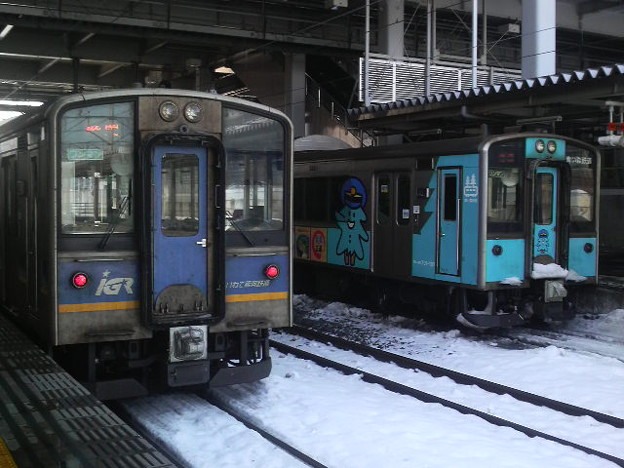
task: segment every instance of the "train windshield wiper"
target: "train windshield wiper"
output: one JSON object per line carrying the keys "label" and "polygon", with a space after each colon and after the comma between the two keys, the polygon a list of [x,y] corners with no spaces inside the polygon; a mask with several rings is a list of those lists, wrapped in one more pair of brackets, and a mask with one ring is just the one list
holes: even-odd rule
{"label": "train windshield wiper", "polygon": [[242,235],[249,244],[252,247],[256,247],[254,243],[245,232],[239,225],[237,221],[233,219],[233,214],[228,210],[226,210],[226,221],[230,223],[234,228],[234,229]]}
{"label": "train windshield wiper", "polygon": [[130,204],[131,198],[131,190],[129,194],[124,197],[121,203],[116,217],[111,223],[108,228],[106,233],[99,243],[98,245],[98,249],[103,250],[106,246],[111,236],[114,232],[121,221],[123,215],[128,211]]}

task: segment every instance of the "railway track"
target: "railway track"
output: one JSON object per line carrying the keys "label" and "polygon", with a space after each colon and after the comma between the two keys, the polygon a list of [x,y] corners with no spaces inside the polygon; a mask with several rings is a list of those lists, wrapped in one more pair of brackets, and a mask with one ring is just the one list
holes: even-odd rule
{"label": "railway track", "polygon": [[[561,402],[454,371],[359,344],[311,330],[296,326],[288,331],[307,339],[330,344],[335,347],[369,357],[381,362],[392,363],[403,368],[425,372],[435,377],[447,377],[461,385],[474,385],[486,391],[500,395],[507,394],[520,401],[576,417],[590,417],[601,423],[619,429],[624,428],[624,420],[620,418]],[[312,361],[321,366],[332,368],[348,375],[357,374],[361,375],[363,381],[380,385],[390,391],[414,397],[423,402],[437,403],[467,415],[474,415],[498,426],[512,428],[531,437],[538,437],[571,447],[589,454],[594,455],[624,467],[624,459],[544,432],[438,396],[365,371],[361,369],[352,367],[274,340],[270,344],[280,352],[293,355],[299,358]]]}
{"label": "railway track", "polygon": [[106,402],[106,405],[119,417],[142,437],[151,444],[156,447],[174,463],[176,467],[183,468],[193,468],[188,464],[175,452],[174,448],[162,443],[160,440],[145,430],[144,425],[128,412],[126,407],[121,402],[121,400],[111,400]]}
{"label": "railway track", "polygon": [[326,468],[328,467],[309,455],[303,452],[276,435],[272,434],[270,430],[259,425],[250,418],[228,406],[228,405],[208,394],[199,393],[198,395],[222,411],[228,414],[243,424],[248,428],[256,432],[266,440],[279,448],[298,460],[307,465],[314,468]]}
{"label": "railway track", "polygon": [[617,337],[588,331],[564,330],[553,330],[537,328],[531,328],[529,329],[517,329],[499,330],[498,335],[515,341],[521,343],[533,346],[544,346],[555,345],[562,348],[574,351],[592,353],[607,357],[614,358],[624,362],[624,341]]}

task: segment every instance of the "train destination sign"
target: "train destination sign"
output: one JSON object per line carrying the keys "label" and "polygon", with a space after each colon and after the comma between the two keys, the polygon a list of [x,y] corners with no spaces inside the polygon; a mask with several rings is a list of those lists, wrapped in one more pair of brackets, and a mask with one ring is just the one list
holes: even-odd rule
{"label": "train destination sign", "polygon": [[103,160],[103,150],[96,148],[89,149],[85,148],[68,148],[66,154],[67,160],[71,161],[92,160]]}

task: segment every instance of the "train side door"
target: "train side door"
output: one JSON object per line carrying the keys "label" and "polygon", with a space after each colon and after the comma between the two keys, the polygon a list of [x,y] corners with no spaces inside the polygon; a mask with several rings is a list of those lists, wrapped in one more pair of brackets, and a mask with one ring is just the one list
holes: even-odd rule
{"label": "train side door", "polygon": [[555,260],[557,259],[557,243],[558,193],[557,191],[559,174],[557,169],[552,167],[538,167],[536,170],[535,185],[535,195],[533,237],[533,257],[548,256]]}
{"label": "train side door", "polygon": [[460,251],[459,247],[460,241],[460,230],[459,232],[461,214],[460,209],[460,204],[461,170],[458,168],[445,168],[439,170],[438,175],[439,188],[438,195],[438,226],[437,233],[438,237],[437,268],[438,273],[456,276],[460,274],[460,261],[459,263]]}
{"label": "train side door", "polygon": [[411,241],[411,183],[410,174],[406,172],[397,172],[395,173],[379,173],[376,178],[376,214],[374,236],[374,269],[377,274],[396,277],[408,277],[411,273],[412,246]]}
{"label": "train side door", "polygon": [[152,185],[151,202],[152,257],[151,286],[153,319],[165,321],[172,316],[204,313],[213,306],[209,287],[212,252],[208,221],[214,217],[214,206],[208,203],[209,157],[211,151],[203,147],[155,146],[152,155]]}

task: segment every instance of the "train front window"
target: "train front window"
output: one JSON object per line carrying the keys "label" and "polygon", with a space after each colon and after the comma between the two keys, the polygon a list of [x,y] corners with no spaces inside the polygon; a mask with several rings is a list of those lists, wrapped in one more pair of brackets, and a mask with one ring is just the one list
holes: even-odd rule
{"label": "train front window", "polygon": [[589,150],[571,145],[567,145],[566,161],[570,165],[571,171],[570,202],[570,215],[571,229],[574,231],[582,231],[593,227],[595,215],[595,190],[596,180],[594,159]]}
{"label": "train front window", "polygon": [[284,231],[285,208],[284,191],[284,170],[285,160],[284,129],[278,121],[259,115],[235,109],[225,108],[223,116],[223,143],[226,153],[226,231]]}
{"label": "train front window", "polygon": [[519,168],[490,168],[488,175],[488,221],[492,223],[518,223],[521,215],[520,205],[521,199],[519,195],[520,187]]}
{"label": "train front window", "polygon": [[487,211],[488,229],[490,233],[510,234],[522,232],[523,212],[523,186],[522,165],[524,161],[524,139],[496,143],[490,147],[488,161]]}
{"label": "train front window", "polygon": [[115,232],[130,232],[134,231],[132,194],[134,169],[134,105],[128,102],[97,105],[69,110],[62,115],[60,120],[61,182],[61,193],[60,197],[62,232],[72,234],[87,234],[108,232],[113,225]]}

